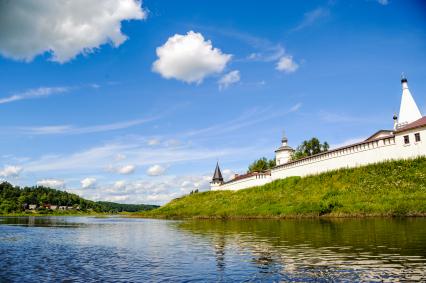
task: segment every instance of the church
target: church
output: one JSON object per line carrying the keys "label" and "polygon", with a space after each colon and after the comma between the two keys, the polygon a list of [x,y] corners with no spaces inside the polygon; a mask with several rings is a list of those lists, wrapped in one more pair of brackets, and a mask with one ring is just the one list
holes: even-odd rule
{"label": "church", "polygon": [[281,141],[281,145],[275,152],[276,166],[269,171],[261,172],[253,172],[242,175],[235,175],[233,179],[225,182],[218,163],[211,182],[211,190],[238,190],[263,185],[272,181],[292,176],[304,176],[316,174],[336,169],[356,167],[389,160],[393,160],[415,158],[421,156],[426,156],[426,117],[422,115],[408,87],[408,82],[406,77],[402,77],[401,81],[402,89],[402,94],[399,115],[393,117],[393,130],[379,130],[363,141],[338,148],[296,160],[291,159],[294,149],[289,146],[287,137],[284,136]]}

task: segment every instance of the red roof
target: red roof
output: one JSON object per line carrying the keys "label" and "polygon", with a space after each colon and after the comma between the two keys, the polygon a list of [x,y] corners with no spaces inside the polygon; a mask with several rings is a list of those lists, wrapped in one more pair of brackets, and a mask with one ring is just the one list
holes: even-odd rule
{"label": "red roof", "polygon": [[413,122],[408,124],[401,128],[396,131],[397,132],[401,132],[417,128],[421,127],[426,126],[426,116],[423,117]]}

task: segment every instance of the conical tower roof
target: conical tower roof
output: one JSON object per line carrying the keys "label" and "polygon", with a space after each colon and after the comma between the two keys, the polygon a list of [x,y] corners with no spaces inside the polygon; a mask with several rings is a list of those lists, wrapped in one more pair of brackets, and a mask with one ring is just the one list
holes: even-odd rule
{"label": "conical tower roof", "polygon": [[217,163],[214,174],[212,180],[214,182],[223,182],[223,177],[218,163]]}
{"label": "conical tower roof", "polygon": [[408,87],[408,84],[407,79],[404,75],[401,79],[402,89],[402,95],[399,115],[398,118],[398,125],[401,126],[415,121],[421,118],[422,118],[422,116],[416,103]]}

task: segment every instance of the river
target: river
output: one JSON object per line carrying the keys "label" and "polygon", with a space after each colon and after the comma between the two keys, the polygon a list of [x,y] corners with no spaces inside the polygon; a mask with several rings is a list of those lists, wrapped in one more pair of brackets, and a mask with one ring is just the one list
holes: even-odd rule
{"label": "river", "polygon": [[200,221],[178,221],[112,217],[101,218],[89,217],[0,217],[0,282],[213,282],[283,282],[328,282],[332,281],[347,282],[363,282],[426,281],[426,218],[316,219],[292,220]]}

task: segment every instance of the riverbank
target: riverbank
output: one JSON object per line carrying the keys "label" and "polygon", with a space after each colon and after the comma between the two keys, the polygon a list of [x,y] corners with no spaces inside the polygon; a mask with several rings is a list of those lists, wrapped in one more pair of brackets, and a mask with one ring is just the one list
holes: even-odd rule
{"label": "riverbank", "polygon": [[141,213],[130,214],[135,217],[172,218],[212,218],[229,219],[272,218],[325,217],[357,217],[380,216],[426,216],[426,157],[410,160],[391,161],[350,169],[344,169],[332,171],[318,175],[305,177],[292,177],[280,180],[261,186],[238,191],[211,191],[189,195],[176,199],[157,209]]}
{"label": "riverbank", "polygon": [[52,212],[48,213],[30,212],[22,212],[14,213],[0,214],[0,217],[28,217],[33,216],[37,217],[58,216],[68,216],[73,217],[78,216],[76,217],[83,216],[104,217],[114,215],[126,215],[129,213],[110,213],[104,212],[106,213],[98,212],[80,212],[75,211],[71,212]]}

